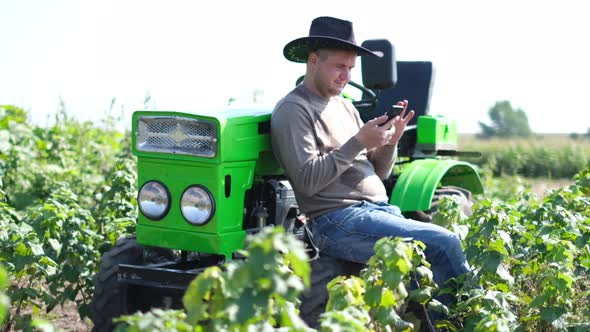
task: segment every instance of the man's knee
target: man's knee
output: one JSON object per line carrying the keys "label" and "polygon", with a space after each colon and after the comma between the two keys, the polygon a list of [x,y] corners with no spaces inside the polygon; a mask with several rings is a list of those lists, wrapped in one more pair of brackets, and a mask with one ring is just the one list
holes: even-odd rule
{"label": "man's knee", "polygon": [[431,234],[426,242],[425,241],[427,256],[429,252],[432,259],[445,259],[453,260],[458,259],[463,260],[464,258],[461,242],[456,234],[448,230],[441,227],[440,229]]}

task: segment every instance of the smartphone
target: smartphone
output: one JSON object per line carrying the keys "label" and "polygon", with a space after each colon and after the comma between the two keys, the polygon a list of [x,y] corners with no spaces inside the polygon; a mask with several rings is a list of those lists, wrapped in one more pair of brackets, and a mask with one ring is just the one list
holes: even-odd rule
{"label": "smartphone", "polygon": [[[401,113],[404,109],[405,108],[401,105],[392,105],[392,106],[391,110],[387,112],[388,120],[386,121],[389,121],[395,117],[401,114]],[[385,122],[383,125],[388,122]]]}

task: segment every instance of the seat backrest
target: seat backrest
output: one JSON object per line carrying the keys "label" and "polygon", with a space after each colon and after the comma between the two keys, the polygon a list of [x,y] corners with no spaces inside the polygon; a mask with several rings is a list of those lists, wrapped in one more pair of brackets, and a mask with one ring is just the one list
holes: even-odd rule
{"label": "seat backrest", "polygon": [[424,61],[397,61],[397,81],[394,87],[375,91],[377,95],[378,99],[376,107],[371,111],[360,112],[360,115],[364,122],[381,115],[387,112],[391,106],[401,100],[407,99],[409,102],[409,109],[412,109],[417,113],[408,125],[414,125],[418,116],[428,114],[429,105],[434,76],[434,72],[432,62]]}

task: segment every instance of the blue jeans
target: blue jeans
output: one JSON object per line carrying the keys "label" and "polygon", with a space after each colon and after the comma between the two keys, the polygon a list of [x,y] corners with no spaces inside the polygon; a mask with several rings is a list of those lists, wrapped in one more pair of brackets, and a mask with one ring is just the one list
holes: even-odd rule
{"label": "blue jeans", "polygon": [[311,226],[314,240],[321,253],[336,258],[365,264],[374,253],[374,246],[377,240],[384,237],[408,237],[421,241],[426,245],[425,254],[427,261],[431,263],[434,281],[441,287],[446,280],[468,272],[464,254],[457,236],[449,230],[434,224],[421,222],[404,218],[398,207],[384,203],[361,202],[344,208],[327,213],[313,219]]}

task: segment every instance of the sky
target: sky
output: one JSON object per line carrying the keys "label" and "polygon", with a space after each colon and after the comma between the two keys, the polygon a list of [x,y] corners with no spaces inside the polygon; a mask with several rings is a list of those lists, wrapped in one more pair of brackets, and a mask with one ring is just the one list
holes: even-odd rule
{"label": "sky", "polygon": [[[285,44],[294,39],[307,36],[312,19],[319,16],[332,16],[353,21],[357,41],[385,38],[393,43],[397,60],[433,61],[436,72],[429,113],[445,115],[456,120],[459,132],[479,132],[479,121],[489,122],[488,111],[498,100],[509,100],[514,108],[525,110],[533,131],[539,133],[585,133],[590,127],[590,22],[584,1],[565,0],[559,1],[458,1],[368,1],[338,1],[300,0],[295,2],[279,1],[197,1],[105,0],[97,1],[57,0],[0,0],[0,105],[11,104],[28,110],[32,121],[41,125],[50,121],[62,99],[69,114],[81,120],[98,121],[108,114],[122,117],[123,126],[130,128],[130,115],[145,106],[156,109],[195,112],[226,107],[230,98],[238,100],[234,105],[251,104],[255,91],[258,97],[256,107],[272,108],[276,102],[293,88],[297,78],[304,73],[305,66],[287,61],[281,53]],[[359,61],[352,80],[362,82]],[[151,97],[148,105],[143,104],[147,95]]]}

